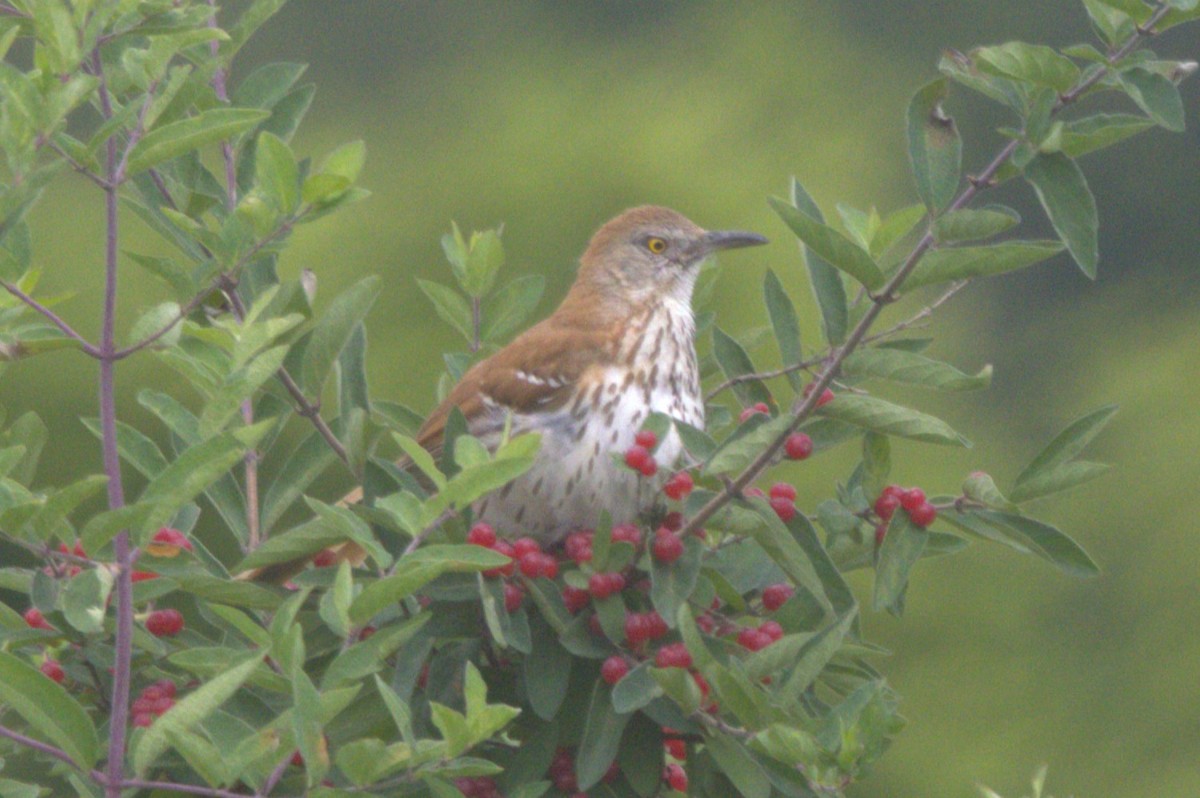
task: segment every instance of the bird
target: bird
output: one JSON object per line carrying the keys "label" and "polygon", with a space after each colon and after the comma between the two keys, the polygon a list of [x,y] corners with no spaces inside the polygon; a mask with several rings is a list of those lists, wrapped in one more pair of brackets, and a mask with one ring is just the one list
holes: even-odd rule
{"label": "bird", "polygon": [[[612,456],[627,450],[650,415],[658,411],[702,430],[705,412],[694,338],[693,290],[703,261],[716,251],[767,244],[765,236],[740,230],[705,230],[675,210],[651,205],[629,208],[597,229],[581,258],[575,280],[555,312],[470,368],[429,416],[415,438],[421,446],[437,455],[451,411],[456,407],[466,419],[468,432],[493,449],[505,434],[539,433],[542,445],[530,470],[477,502],[474,515],[506,537],[531,537],[548,546],[575,530],[594,527],[606,511],[614,524],[631,522],[654,501],[655,484],[683,455],[682,442],[673,427],[658,444],[653,456],[661,467],[656,478],[646,478]],[[336,550],[336,559],[360,563],[365,554],[350,541]],[[250,576],[257,579],[287,572],[274,566]],[[344,497],[343,505],[362,500],[361,487]]]}

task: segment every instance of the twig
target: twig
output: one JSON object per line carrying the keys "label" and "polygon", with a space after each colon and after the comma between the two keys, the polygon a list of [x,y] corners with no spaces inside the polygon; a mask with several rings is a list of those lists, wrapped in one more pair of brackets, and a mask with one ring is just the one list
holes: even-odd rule
{"label": "twig", "polygon": [[50,147],[53,151],[65,160],[74,170],[94,183],[102,189],[106,189],[109,186],[106,180],[82,164],[77,161],[58,145],[47,138],[44,142],[45,145]]}
{"label": "twig", "polygon": [[457,515],[457,511],[452,508],[446,508],[441,514],[410,541],[405,548],[402,556],[406,556],[416,551],[429,535],[444,523]]}
{"label": "twig", "polygon": [[138,789],[163,790],[201,796],[209,796],[213,798],[250,798],[247,794],[227,790],[167,781],[157,781],[137,779],[127,779],[119,782],[105,782],[106,786],[111,792],[114,788],[119,796],[121,790],[128,789]]}
{"label": "twig", "polygon": [[765,380],[787,375],[794,372],[809,369],[823,362],[826,357],[816,357],[776,369],[739,375],[729,378],[712,389],[705,395],[705,402],[708,402],[724,391],[737,385],[748,382]]}
{"label": "twig", "polygon": [[264,798],[270,794],[290,765],[293,754],[287,754],[271,772],[263,784],[255,793],[255,798]]}
{"label": "twig", "polygon": [[135,124],[129,135],[123,152],[116,169],[107,180],[114,185],[119,185],[125,181],[128,162],[134,149],[145,133],[145,119],[157,89],[158,81],[153,81],[148,85],[142,106],[139,110]]}
{"label": "twig", "polygon": [[[794,412],[792,421],[734,480],[702,506],[688,521],[679,533],[683,538],[701,528],[716,513],[736,497],[771,464],[790,434],[812,415],[823,392],[833,381],[845,358],[859,346],[885,306],[895,300],[900,287],[916,267],[921,258],[935,243],[932,228],[928,228],[902,265],[879,291],[871,295],[872,303],[844,343],[834,350],[812,387],[809,394]],[[945,211],[950,212],[963,208],[983,189],[988,187],[1002,166],[1008,162],[1021,143],[1015,139],[1010,141],[976,177],[970,180]],[[1110,66],[1133,49],[1141,38],[1151,34],[1154,25],[1170,10],[1165,4],[1160,4],[1144,26],[1140,28],[1119,48],[1109,56],[1108,62]],[[1097,71],[1060,97],[1055,107],[1055,112],[1075,101],[1107,72],[1107,68]]]}
{"label": "twig", "polygon": [[317,430],[341,460],[349,467],[349,458],[345,448],[319,414],[319,403],[315,404],[309,401],[293,378],[285,369],[281,368],[277,373],[278,378],[296,403],[296,411],[298,415],[309,419]]}
{"label": "twig", "polygon": [[81,770],[71,757],[63,750],[0,725],[0,737],[5,737],[17,743],[63,761],[75,768]]}
{"label": "twig", "polygon": [[938,309],[964,288],[970,281],[965,279],[952,283],[948,289],[933,302],[909,318],[896,324],[884,331],[868,336],[863,339],[864,344],[887,338],[900,332],[913,327],[928,318]]}
{"label": "twig", "polygon": [[89,342],[63,319],[47,307],[23,291],[17,286],[6,281],[0,283],[7,292],[44,317],[70,338],[80,344],[82,351],[94,358],[100,357],[100,349]]}

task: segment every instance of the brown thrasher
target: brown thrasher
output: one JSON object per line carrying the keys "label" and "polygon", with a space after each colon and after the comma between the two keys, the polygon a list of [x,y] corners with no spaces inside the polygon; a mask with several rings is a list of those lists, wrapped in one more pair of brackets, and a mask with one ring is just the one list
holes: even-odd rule
{"label": "brown thrasher", "polygon": [[[445,423],[452,407],[462,410],[470,433],[489,446],[495,446],[511,418],[511,434],[538,432],[542,437],[540,453],[530,471],[477,503],[475,517],[494,526],[504,537],[531,536],[549,544],[573,530],[594,526],[606,510],[615,524],[631,521],[654,499],[654,489],[639,488],[639,474],[613,462],[612,453],[626,450],[651,412],[661,412],[697,427],[704,426],[704,408],[694,344],[694,322],[691,300],[701,261],[716,250],[766,244],[765,237],[744,231],[706,231],[673,210],[645,205],[624,212],[598,229],[582,257],[576,280],[554,313],[516,338],[512,343],[470,368],[418,431],[418,443],[434,453],[441,447]],[[683,446],[673,429],[655,452],[664,472],[677,462]],[[364,552],[354,543],[346,543],[337,552],[337,558],[360,562]],[[361,500],[361,488],[343,499],[348,504]],[[268,578],[278,578],[285,570],[272,566]],[[248,575],[263,579],[265,571]]]}

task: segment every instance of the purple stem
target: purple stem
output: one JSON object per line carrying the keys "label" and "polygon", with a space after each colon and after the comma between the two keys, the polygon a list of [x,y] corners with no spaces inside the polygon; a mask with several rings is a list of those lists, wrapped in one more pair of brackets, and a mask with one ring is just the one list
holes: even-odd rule
{"label": "purple stem", "polygon": [[97,347],[89,342],[53,311],[22,291],[19,287],[7,282],[0,282],[6,291],[37,312],[57,327],[67,336],[79,343],[84,352],[93,357],[100,357],[100,351]]}
{"label": "purple stem", "polygon": [[80,768],[65,751],[2,726],[0,726],[0,737],[5,737],[19,744],[65,762],[75,768]]}
{"label": "purple stem", "polygon": [[[115,366],[115,319],[117,292],[118,241],[118,184],[115,179],[119,168],[116,138],[111,136],[106,144],[106,177],[108,185],[105,189],[106,229],[105,284],[101,338],[99,346],[99,401],[104,469],[108,479],[107,488],[109,509],[116,509],[125,505],[117,440],[114,370]],[[114,552],[118,568],[117,581],[117,614],[114,673],[111,701],[110,733],[106,771],[106,798],[121,798],[125,748],[128,722],[133,630],[132,555],[128,530],[123,530],[114,538]],[[99,91],[101,110],[105,119],[113,118],[113,110],[99,51],[92,52],[93,70],[100,80]]]}

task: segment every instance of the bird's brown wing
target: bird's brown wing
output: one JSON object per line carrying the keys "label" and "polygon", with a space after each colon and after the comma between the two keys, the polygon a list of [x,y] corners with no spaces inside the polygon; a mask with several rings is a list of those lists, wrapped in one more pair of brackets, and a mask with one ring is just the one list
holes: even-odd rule
{"label": "bird's brown wing", "polygon": [[[452,409],[457,407],[466,418],[471,434],[485,438],[502,427],[508,414],[523,414],[558,410],[570,401],[580,383],[610,363],[615,355],[608,343],[612,339],[607,330],[592,330],[560,326],[552,316],[522,334],[509,345],[472,367],[430,415],[417,434],[417,442],[436,457],[440,455],[445,426]],[[273,583],[283,583],[305,568],[310,558],[303,558],[239,573],[237,579]],[[331,548],[334,564],[346,561],[357,567],[365,560],[366,552],[356,543],[347,541]],[[338,505],[348,506],[362,501],[364,491],[359,487],[342,497]],[[406,468],[408,463],[402,460],[398,465]]]}

